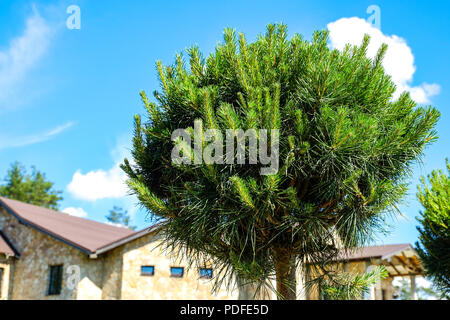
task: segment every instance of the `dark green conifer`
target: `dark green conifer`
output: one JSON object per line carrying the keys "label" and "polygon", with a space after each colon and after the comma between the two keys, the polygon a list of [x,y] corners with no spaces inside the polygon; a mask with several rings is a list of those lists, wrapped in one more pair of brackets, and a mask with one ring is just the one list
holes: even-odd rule
{"label": "dark green conifer", "polygon": [[[406,92],[393,101],[395,86],[381,64],[387,46],[382,46],[374,59],[365,57],[370,38],[365,37],[361,47],[346,46],[342,52],[328,48],[328,32],[315,32],[310,42],[296,34],[289,40],[286,25],[268,25],[266,32],[251,43],[231,29],[225,29],[224,39],[208,57],[204,58],[197,47],[187,49],[187,60],[180,54],[173,65],[156,64],[162,88],[154,92],[155,102],[151,102],[143,91],[141,95],[146,109],[145,121],[136,115],[132,152],[133,164],[125,160],[122,167],[129,177],[128,184],[144,206],[157,217],[166,220],[165,232],[168,248],[183,247],[192,262],[201,265],[207,257],[215,263],[217,284],[224,280],[223,273],[236,276],[243,281],[270,288],[273,278],[280,298],[295,299],[295,266],[301,264],[313,264],[325,270],[339,249],[364,245],[375,231],[385,229],[384,217],[389,213],[395,213],[397,205],[407,190],[406,179],[414,162],[420,159],[425,146],[436,138],[434,127],[439,115],[436,109],[417,106]],[[225,135],[225,129],[280,129],[279,171],[271,175],[260,175],[261,164],[220,164],[174,165],[171,161],[171,153],[174,146],[170,136],[175,129],[187,127],[193,136],[193,122],[199,118],[204,129],[217,128]]]}

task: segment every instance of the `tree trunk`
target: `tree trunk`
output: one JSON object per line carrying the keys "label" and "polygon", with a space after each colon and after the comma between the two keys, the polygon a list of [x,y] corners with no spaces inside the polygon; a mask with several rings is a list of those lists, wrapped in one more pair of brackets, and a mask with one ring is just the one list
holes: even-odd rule
{"label": "tree trunk", "polygon": [[279,296],[278,300],[296,300],[296,277],[295,258],[289,250],[283,248],[274,249],[274,258],[276,277],[276,288]]}

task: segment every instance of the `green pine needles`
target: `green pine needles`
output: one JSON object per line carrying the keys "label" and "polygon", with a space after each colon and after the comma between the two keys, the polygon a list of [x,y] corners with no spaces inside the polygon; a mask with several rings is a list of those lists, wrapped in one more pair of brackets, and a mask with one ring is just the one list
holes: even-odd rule
{"label": "green pine needles", "polygon": [[320,279],[323,280],[319,284],[322,299],[331,300],[356,300],[363,299],[364,294],[369,294],[370,286],[375,284],[382,279],[388,277],[388,272],[384,266],[379,266],[372,271],[361,275],[354,275],[347,273],[338,274],[330,279]]}
{"label": "green pine needles", "polygon": [[[238,279],[262,289],[275,290],[280,298],[291,299],[296,298],[294,273],[298,265],[315,264],[325,268],[341,248],[352,248],[365,244],[376,230],[385,230],[384,219],[387,213],[396,213],[396,207],[407,189],[405,181],[414,162],[420,159],[425,146],[437,138],[434,128],[439,116],[437,109],[417,106],[407,93],[392,101],[395,86],[380,64],[387,47],[383,45],[373,60],[366,58],[368,36],[359,47],[347,46],[343,51],[329,50],[327,31],[315,32],[311,41],[305,41],[298,33],[288,40],[286,25],[268,25],[266,32],[251,43],[231,29],[225,29],[224,39],[208,57],[204,58],[197,47],[188,49],[186,58],[179,53],[173,65],[166,66],[156,63],[162,89],[154,92],[155,102],[151,102],[143,91],[141,95],[146,109],[145,121],[136,115],[132,152],[133,162],[125,161],[122,167],[129,177],[128,184],[143,205],[156,217],[165,221],[166,244],[169,249],[181,248],[187,258],[196,266],[212,261],[216,269],[216,287],[231,279]],[[194,122],[201,120],[204,129],[217,129],[224,134],[227,129],[254,129],[279,130],[279,169],[275,175],[260,175],[261,164],[237,164],[175,164],[170,160],[174,144],[170,134],[181,127],[194,137]],[[276,287],[271,287],[272,280],[276,280]],[[206,148],[204,140],[199,148]],[[191,147],[185,145],[188,154]]]}
{"label": "green pine needles", "polygon": [[426,268],[427,274],[432,279],[434,284],[443,296],[450,297],[450,197],[450,164],[447,158],[446,164],[447,168],[447,174],[439,170],[433,170],[428,177],[428,185],[422,176],[421,183],[418,187],[417,197],[424,209],[417,219],[420,224],[417,228],[420,234],[419,240],[416,244],[417,250],[422,262]]}

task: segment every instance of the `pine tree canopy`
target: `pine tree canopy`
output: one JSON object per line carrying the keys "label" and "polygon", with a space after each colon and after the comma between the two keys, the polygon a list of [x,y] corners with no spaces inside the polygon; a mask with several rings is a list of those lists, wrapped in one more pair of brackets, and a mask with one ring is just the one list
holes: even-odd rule
{"label": "pine tree canopy", "polygon": [[[286,25],[267,25],[267,31],[250,44],[244,35],[225,28],[224,39],[208,57],[204,58],[197,46],[189,48],[186,55],[178,54],[173,65],[164,66],[158,61],[157,66],[161,88],[154,92],[154,103],[141,91],[146,112],[144,121],[136,114],[131,163],[126,158],[122,167],[129,177],[128,184],[139,200],[156,218],[164,219],[167,248],[184,248],[187,256],[198,265],[209,259],[218,270],[215,275],[226,273],[250,283],[270,286],[271,280],[276,278],[276,289],[280,297],[291,298],[295,295],[293,272],[296,264],[315,264],[324,269],[340,248],[352,248],[365,244],[376,231],[385,229],[384,219],[387,214],[396,213],[396,207],[407,190],[406,180],[414,163],[420,159],[425,146],[436,139],[435,125],[440,113],[434,108],[417,106],[407,92],[393,100],[396,87],[382,67],[382,60],[387,47],[383,45],[374,59],[367,58],[366,53],[370,38],[366,36],[360,46],[347,46],[341,51],[329,49],[327,31],[315,32],[310,42],[296,34],[288,40]],[[254,129],[279,130],[279,169],[275,174],[261,175],[262,164],[238,163],[238,158],[231,164],[176,164],[171,161],[171,153],[176,143],[171,139],[172,131],[185,128],[194,137],[194,123],[200,119],[204,130],[214,128],[225,134],[226,129]],[[204,138],[201,146],[204,150],[209,144]],[[217,276],[216,286],[226,278]],[[246,147],[245,152],[248,160],[250,150]],[[192,149],[184,148],[189,157]]]}
{"label": "pine tree canopy", "polygon": [[19,162],[14,162],[8,171],[6,176],[5,176],[3,185],[0,185],[0,196],[52,209],[57,210],[59,206],[58,202],[63,199],[60,195],[62,192],[53,189],[53,182],[47,181],[44,173],[38,170],[34,167],[32,167],[32,173],[28,174],[25,168]]}
{"label": "pine tree canopy", "polygon": [[131,220],[130,215],[129,215],[127,210],[125,210],[122,208],[117,206],[113,206],[113,209],[108,212],[110,213],[104,217],[109,221],[107,222],[109,222],[113,224],[117,224],[128,228],[134,230],[136,229],[136,227],[131,225]]}
{"label": "pine tree canopy", "polygon": [[450,296],[450,197],[450,164],[447,159],[447,175],[440,170],[434,170],[428,177],[429,186],[422,176],[421,183],[418,187],[417,197],[424,209],[417,219],[420,224],[417,228],[420,234],[418,243],[416,243],[417,251],[428,274],[438,289],[446,296]]}

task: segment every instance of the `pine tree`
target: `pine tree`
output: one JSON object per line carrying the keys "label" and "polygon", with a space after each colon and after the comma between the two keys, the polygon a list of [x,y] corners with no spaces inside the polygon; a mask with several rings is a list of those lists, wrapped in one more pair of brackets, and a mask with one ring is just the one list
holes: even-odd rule
{"label": "pine tree", "polygon": [[62,192],[53,189],[54,183],[46,180],[45,174],[33,167],[31,174],[28,174],[26,168],[18,162],[13,162],[5,177],[3,185],[0,185],[0,196],[21,201],[31,204],[48,208],[55,210],[58,210],[59,206],[58,202],[63,199],[60,195]]}
{"label": "pine tree", "polygon": [[446,296],[450,296],[450,210],[450,164],[447,159],[447,175],[440,170],[433,170],[430,176],[428,174],[428,185],[422,176],[421,183],[418,187],[417,197],[424,209],[417,219],[420,224],[417,228],[419,232],[419,241],[416,243],[417,251],[423,263],[428,275],[439,290]]}
{"label": "pine tree", "polygon": [[379,266],[375,270],[360,275],[358,274],[342,273],[331,278],[322,279],[321,283],[319,284],[320,290],[319,290],[322,296],[321,298],[327,300],[354,300],[363,299],[364,295],[368,293],[370,289],[370,286],[375,284],[388,276],[388,273],[384,266]]}
{"label": "pine tree", "polygon": [[110,210],[108,215],[104,217],[111,223],[116,224],[118,224],[127,227],[133,230],[137,227],[131,225],[131,220],[127,210],[124,210],[123,208],[116,206],[114,206],[112,210]]}
{"label": "pine tree", "polygon": [[[406,92],[393,101],[395,86],[380,64],[387,47],[383,45],[373,60],[365,57],[370,37],[365,37],[361,47],[347,45],[342,52],[328,48],[328,31],[315,32],[311,41],[307,41],[297,34],[288,40],[286,25],[268,25],[266,32],[251,43],[231,29],[225,29],[224,40],[205,60],[197,46],[187,50],[188,60],[178,53],[174,65],[166,66],[156,63],[162,90],[154,92],[155,102],[150,101],[145,92],[141,92],[147,119],[144,123],[136,114],[132,152],[133,165],[126,158],[122,167],[128,176],[128,184],[139,200],[156,218],[164,219],[167,249],[178,248],[193,264],[202,265],[207,258],[219,269],[216,275],[226,274],[262,289],[276,290],[281,299],[295,299],[295,270],[298,265],[315,265],[329,278],[328,264],[341,248],[352,248],[365,244],[375,231],[384,229],[385,214],[396,213],[396,206],[407,190],[406,180],[414,163],[419,160],[426,145],[436,139],[434,127],[440,115],[436,109],[419,107]],[[238,152],[213,152],[220,159],[231,155],[234,164],[200,163],[194,164],[172,163],[171,156],[174,145],[178,146],[188,158],[195,157],[190,146],[182,141],[171,142],[172,131],[186,127],[192,139],[201,134],[195,127],[194,121],[202,124],[204,130],[213,128],[226,135],[225,129],[267,129],[270,133],[279,130],[279,171],[268,175],[261,174],[262,163],[250,164],[251,148],[245,148],[246,163],[238,164]],[[210,146],[205,138],[193,148],[203,150]],[[230,277],[215,276],[215,288]],[[276,146],[276,140],[269,134],[269,145]],[[276,280],[276,288],[271,287],[272,280]]]}

